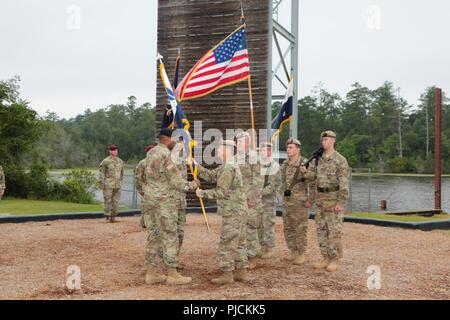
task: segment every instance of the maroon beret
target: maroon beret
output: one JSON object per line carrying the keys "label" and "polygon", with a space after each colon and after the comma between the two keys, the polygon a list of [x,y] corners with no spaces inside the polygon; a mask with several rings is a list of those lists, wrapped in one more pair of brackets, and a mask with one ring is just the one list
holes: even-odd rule
{"label": "maroon beret", "polygon": [[119,149],[118,145],[114,144],[112,144],[109,146],[109,150],[111,151],[118,150]]}
{"label": "maroon beret", "polygon": [[149,145],[145,148],[145,153],[147,153],[152,150],[155,146],[151,144]]}

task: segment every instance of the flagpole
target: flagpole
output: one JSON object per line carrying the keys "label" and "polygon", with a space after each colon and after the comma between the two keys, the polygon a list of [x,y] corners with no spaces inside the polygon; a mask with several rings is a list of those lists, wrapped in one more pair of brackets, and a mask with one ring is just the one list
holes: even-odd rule
{"label": "flagpole", "polygon": [[253,98],[252,91],[251,76],[249,76],[248,79],[248,89],[250,104],[251,119],[252,137],[252,144],[253,150],[256,150],[256,141],[255,126],[254,113]]}
{"label": "flagpole", "polygon": [[[210,228],[207,217],[206,211],[203,200],[201,197],[198,197],[201,207],[203,216],[208,233],[210,233]],[[196,180],[198,179],[198,175],[195,172],[192,165],[193,161],[192,151],[193,145],[192,146],[190,142],[190,147],[189,145],[190,150],[189,159],[190,159],[190,163],[189,165],[190,171],[194,179]],[[198,190],[201,188],[199,187],[196,189]]]}
{"label": "flagpole", "polygon": [[[248,78],[248,91],[250,103],[251,120],[252,138],[252,143],[251,145],[254,151],[256,151],[256,145],[257,143],[256,138],[255,125],[254,114],[253,97],[252,93],[251,74]],[[241,23],[245,28],[246,26],[245,15],[244,11],[243,2],[242,0],[240,1],[241,17]]]}
{"label": "flagpole", "polygon": [[[207,230],[209,234],[210,230],[209,224],[207,218],[205,207],[202,198],[198,197],[199,200],[201,205],[203,215],[207,229]],[[189,155],[191,162],[192,160],[192,149],[193,145],[191,145],[192,141],[192,137],[189,146]],[[194,179],[197,179],[197,173],[196,175],[193,169],[192,164],[189,165],[189,166],[191,174],[193,175]],[[157,58],[164,69],[164,64],[162,60],[163,56],[158,53]],[[162,77],[163,84],[167,93],[167,88],[163,78]],[[174,123],[175,121],[176,110],[174,111],[173,109],[174,117]]]}

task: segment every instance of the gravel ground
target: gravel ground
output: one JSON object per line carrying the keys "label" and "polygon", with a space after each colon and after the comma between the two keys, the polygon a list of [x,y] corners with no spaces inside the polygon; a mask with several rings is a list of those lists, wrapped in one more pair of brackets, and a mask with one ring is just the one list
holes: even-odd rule
{"label": "gravel ground", "polygon": [[[185,286],[145,285],[143,259],[146,234],[140,229],[138,217],[120,219],[120,223],[108,224],[101,220],[57,221],[46,223],[0,224],[0,299],[314,299],[450,299],[450,233],[443,231],[426,232],[361,225],[348,223],[344,224],[344,257],[341,270],[334,274],[314,270],[311,265],[319,256],[314,222],[310,220],[308,260],[304,266],[292,266],[284,259],[289,255],[283,239],[281,218],[277,218],[277,245],[274,259],[261,261],[260,267],[251,272],[252,283],[218,287],[209,283],[210,278],[218,275],[216,255],[220,226],[220,216],[210,215],[211,234],[207,234],[201,215],[187,215],[186,237],[181,256],[181,262],[184,267],[183,273],[193,277],[193,283]],[[71,265],[78,265],[81,269],[82,290],[74,293],[65,289],[66,268]],[[367,289],[368,271],[369,266],[378,266],[381,271],[381,288],[377,290]]]}

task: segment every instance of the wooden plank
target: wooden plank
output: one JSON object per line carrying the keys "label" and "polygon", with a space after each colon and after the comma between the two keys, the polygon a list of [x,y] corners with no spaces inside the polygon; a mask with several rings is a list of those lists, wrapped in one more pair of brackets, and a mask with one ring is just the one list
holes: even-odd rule
{"label": "wooden plank", "polygon": [[[179,49],[181,50],[180,81],[195,63],[208,51],[241,25],[240,0],[158,0],[158,52],[163,55],[165,64],[169,77],[173,78],[175,62]],[[203,132],[212,128],[219,129],[224,135],[227,129],[247,129],[251,128],[251,123],[247,81],[229,87],[223,88],[208,96],[194,100],[183,102],[185,113],[191,124],[191,134],[194,134],[194,121],[202,121]],[[269,53],[269,41],[271,37],[268,32],[270,0],[243,0],[246,17],[248,49],[250,58],[250,66],[252,77],[252,86],[254,102],[255,129],[264,129],[266,125],[267,83],[267,69]],[[157,73],[157,102],[156,127],[160,128],[167,101],[167,95]],[[191,193],[189,202],[194,201]],[[209,143],[204,142],[203,148]]]}

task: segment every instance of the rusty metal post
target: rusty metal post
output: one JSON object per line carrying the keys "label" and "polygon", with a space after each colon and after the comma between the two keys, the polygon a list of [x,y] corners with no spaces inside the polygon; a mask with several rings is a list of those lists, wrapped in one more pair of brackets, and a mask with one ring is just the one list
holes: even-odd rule
{"label": "rusty metal post", "polygon": [[442,90],[436,87],[435,94],[435,210],[442,210],[441,193],[441,189],[442,183],[441,181],[442,173],[441,144],[441,126],[442,122],[441,118],[442,102]]}

